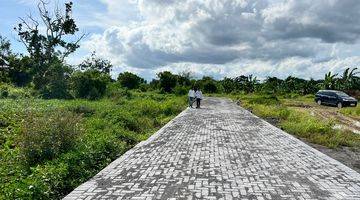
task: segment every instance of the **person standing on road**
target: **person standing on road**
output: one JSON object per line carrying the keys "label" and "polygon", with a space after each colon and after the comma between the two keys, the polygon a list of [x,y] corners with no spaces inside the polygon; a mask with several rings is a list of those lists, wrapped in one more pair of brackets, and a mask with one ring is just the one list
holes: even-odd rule
{"label": "person standing on road", "polygon": [[196,108],[200,108],[201,104],[201,100],[203,99],[203,95],[200,89],[196,89],[195,96],[197,105]]}
{"label": "person standing on road", "polygon": [[195,92],[193,88],[191,88],[188,93],[189,107],[193,108],[193,104],[195,100]]}

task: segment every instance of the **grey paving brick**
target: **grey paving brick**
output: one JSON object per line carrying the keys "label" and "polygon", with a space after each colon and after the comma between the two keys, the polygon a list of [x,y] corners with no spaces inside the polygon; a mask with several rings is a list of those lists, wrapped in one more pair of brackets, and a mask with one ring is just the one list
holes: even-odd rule
{"label": "grey paving brick", "polygon": [[116,160],[90,180],[77,188],[64,199],[196,199],[347,199],[360,199],[360,174],[333,159],[323,154],[234,104],[228,100],[220,98],[206,98],[202,109],[187,109],[146,141],[141,143]]}

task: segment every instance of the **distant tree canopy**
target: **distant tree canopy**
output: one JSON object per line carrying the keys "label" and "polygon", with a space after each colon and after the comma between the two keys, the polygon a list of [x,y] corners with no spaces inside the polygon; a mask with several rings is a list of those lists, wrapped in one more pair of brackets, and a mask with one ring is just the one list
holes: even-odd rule
{"label": "distant tree canopy", "polygon": [[129,89],[135,89],[139,88],[140,84],[145,83],[146,83],[145,80],[137,75],[130,72],[122,72],[124,73],[120,73],[117,80],[118,80],[121,85],[122,86]]}

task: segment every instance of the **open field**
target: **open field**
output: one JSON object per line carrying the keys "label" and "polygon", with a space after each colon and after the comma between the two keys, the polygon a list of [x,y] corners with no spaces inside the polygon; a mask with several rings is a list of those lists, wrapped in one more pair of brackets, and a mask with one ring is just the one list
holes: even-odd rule
{"label": "open field", "polygon": [[59,199],[77,186],[90,178],[116,158],[141,141],[147,138],[185,108],[185,98],[169,94],[127,92],[127,96],[102,99],[98,101],[76,100],[6,99],[0,100],[0,199]]}

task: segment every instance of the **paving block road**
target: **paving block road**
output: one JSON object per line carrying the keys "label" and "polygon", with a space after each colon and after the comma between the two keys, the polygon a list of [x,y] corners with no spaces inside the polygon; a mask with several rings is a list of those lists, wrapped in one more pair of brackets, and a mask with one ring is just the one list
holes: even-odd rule
{"label": "paving block road", "polygon": [[261,200],[266,199],[342,199],[347,200],[360,199],[360,174],[331,158],[325,155],[254,115],[227,99],[219,98],[206,98],[201,109],[187,109],[147,140],[138,145],[113,162],[94,177],[71,192],[65,199],[135,199],[139,200],[158,199],[249,199]]}

